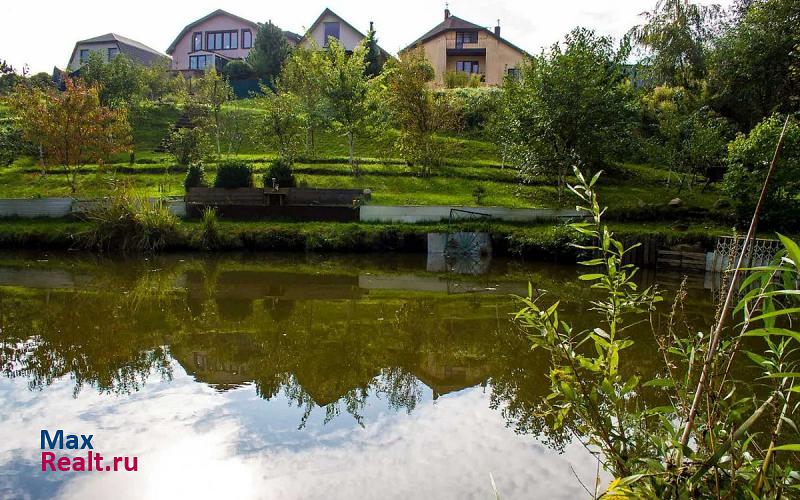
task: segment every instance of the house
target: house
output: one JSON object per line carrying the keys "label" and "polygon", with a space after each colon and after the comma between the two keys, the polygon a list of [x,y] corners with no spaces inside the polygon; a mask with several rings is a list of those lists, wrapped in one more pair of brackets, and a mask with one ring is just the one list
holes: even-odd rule
{"label": "house", "polygon": [[400,51],[402,53],[421,46],[434,68],[436,76],[434,83],[438,86],[444,85],[445,74],[449,72],[462,72],[470,74],[477,74],[485,85],[501,85],[506,75],[515,75],[520,64],[527,55],[525,51],[501,37],[499,22],[493,31],[455,16],[446,8],[444,12],[444,20],[407,47]]}
{"label": "house", "polygon": [[[213,67],[219,70],[230,60],[246,58],[252,46],[260,24],[219,9],[185,26],[166,51],[172,58],[171,70],[189,75]],[[301,37],[295,33],[284,31],[287,41],[294,46],[300,41]]]}
{"label": "house", "polygon": [[[326,48],[331,37],[338,39],[347,52],[352,52],[360,42],[366,38],[366,35],[361,32],[335,13],[327,7],[314,22],[308,30],[302,40],[301,45],[307,47],[313,44],[321,48]],[[384,62],[389,59],[390,55],[383,49],[379,47]],[[373,28],[372,23],[370,23],[370,32]]]}
{"label": "house", "polygon": [[148,66],[161,62],[165,62],[169,60],[168,56],[137,41],[112,33],[103,35],[77,42],[73,50],[67,65],[68,72],[73,72],[79,69],[88,62],[90,53],[95,52],[100,53],[105,62],[109,62],[119,54],[123,54],[135,62]]}

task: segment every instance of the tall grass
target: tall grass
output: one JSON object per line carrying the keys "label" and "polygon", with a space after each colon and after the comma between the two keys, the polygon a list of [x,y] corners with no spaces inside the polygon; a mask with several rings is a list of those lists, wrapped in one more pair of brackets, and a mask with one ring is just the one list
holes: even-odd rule
{"label": "tall grass", "polygon": [[87,247],[102,251],[141,252],[154,252],[164,249],[180,240],[180,234],[178,220],[169,210],[165,203],[136,195],[129,186],[121,185],[113,188],[109,197],[101,200],[88,210],[84,217],[92,224],[91,228],[82,235],[81,242]]}

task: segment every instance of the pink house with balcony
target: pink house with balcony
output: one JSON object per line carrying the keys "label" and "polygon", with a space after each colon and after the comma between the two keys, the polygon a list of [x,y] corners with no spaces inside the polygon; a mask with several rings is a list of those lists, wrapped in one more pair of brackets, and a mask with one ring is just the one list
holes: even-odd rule
{"label": "pink house with balcony", "polygon": [[[260,24],[219,9],[185,26],[166,51],[172,58],[171,69],[176,72],[180,72],[187,76],[211,67],[219,70],[227,61],[246,58],[253,44]],[[287,39],[291,45],[296,45],[301,39],[300,35],[285,31]]]}

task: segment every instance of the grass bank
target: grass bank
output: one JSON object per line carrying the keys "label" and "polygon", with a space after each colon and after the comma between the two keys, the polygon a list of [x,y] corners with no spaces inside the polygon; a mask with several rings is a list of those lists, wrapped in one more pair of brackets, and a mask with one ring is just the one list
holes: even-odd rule
{"label": "grass bank", "polygon": [[[383,224],[316,222],[242,222],[218,221],[219,238],[214,250],[223,251],[296,251],[365,253],[398,252],[426,252],[428,232],[469,231],[488,231],[492,236],[495,254],[514,256],[534,260],[559,260],[572,263],[580,256],[571,244],[579,242],[575,232],[564,224],[466,223],[450,226],[446,224]],[[32,220],[6,219],[0,225],[0,249],[86,249],[86,235],[92,226],[89,222],[37,219]],[[675,231],[670,225],[662,223],[618,223],[611,226],[621,239],[632,242],[654,239],[661,246],[689,244],[710,248],[717,236],[730,234],[730,229],[701,223],[691,225],[684,231]],[[166,251],[203,251],[202,222],[182,221],[167,246]]]}

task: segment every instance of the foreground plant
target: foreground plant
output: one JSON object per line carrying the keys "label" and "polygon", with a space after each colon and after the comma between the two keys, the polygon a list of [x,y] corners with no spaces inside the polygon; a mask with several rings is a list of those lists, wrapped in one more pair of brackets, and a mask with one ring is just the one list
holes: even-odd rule
{"label": "foreground plant", "polygon": [[[799,333],[790,329],[790,318],[799,312],[797,282],[800,272],[800,246],[781,236],[785,249],[773,266],[752,270],[739,286],[743,297],[732,311],[722,308],[718,320],[732,313],[739,321],[715,344],[702,334],[678,335],[675,319],[686,293],[680,290],[666,332],[654,332],[665,362],[660,375],[652,380],[643,380],[635,374],[624,374],[620,367],[626,350],[635,342],[625,333],[631,326],[653,319],[661,296],[654,288],[639,289],[633,279],[638,269],[623,260],[634,247],[626,248],[603,223],[595,187],[599,173],[588,181],[576,167],[579,184],[570,188],[583,202],[578,208],[591,214],[591,221],[571,225],[594,243],[579,247],[598,256],[581,264],[597,270],[579,277],[601,293],[588,311],[598,316],[597,327],[577,331],[559,315],[559,302],[546,302],[531,289],[515,319],[528,330],[534,347],[548,352],[550,359],[550,393],[542,409],[542,418],[553,421],[556,428],[565,428],[591,451],[615,478],[604,495],[613,497],[660,498],[711,497],[761,497],[780,498],[800,493],[800,478],[795,468],[800,445],[787,443],[786,431],[797,431],[796,385]],[[752,349],[746,354],[763,376],[755,384],[734,379],[733,362],[745,345]],[[747,337],[757,337],[762,341],[755,344]],[[695,400],[698,390],[701,405]]]}

